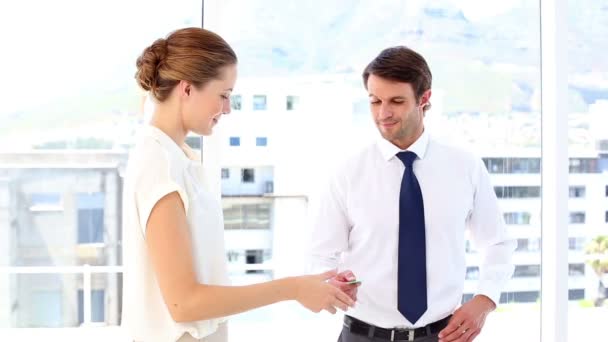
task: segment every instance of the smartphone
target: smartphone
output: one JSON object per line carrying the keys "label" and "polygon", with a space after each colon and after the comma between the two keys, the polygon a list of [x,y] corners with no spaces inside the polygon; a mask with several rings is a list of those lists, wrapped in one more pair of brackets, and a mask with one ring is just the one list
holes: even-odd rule
{"label": "smartphone", "polygon": [[347,284],[360,284],[361,282],[361,280],[353,280],[351,281],[345,283]]}

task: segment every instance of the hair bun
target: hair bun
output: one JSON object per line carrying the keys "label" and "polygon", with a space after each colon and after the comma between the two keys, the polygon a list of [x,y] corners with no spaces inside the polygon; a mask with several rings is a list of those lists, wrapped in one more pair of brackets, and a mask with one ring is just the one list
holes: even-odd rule
{"label": "hair bun", "polygon": [[154,91],[157,85],[159,70],[166,58],[168,48],[166,39],[161,38],[156,40],[153,44],[146,48],[138,58],[136,62],[137,71],[135,77],[139,85],[146,91]]}

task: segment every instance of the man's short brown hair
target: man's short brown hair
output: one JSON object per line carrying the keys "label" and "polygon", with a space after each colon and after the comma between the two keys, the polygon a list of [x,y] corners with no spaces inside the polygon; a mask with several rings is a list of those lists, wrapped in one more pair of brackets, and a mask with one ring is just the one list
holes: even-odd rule
{"label": "man's short brown hair", "polygon": [[[425,59],[419,54],[413,50],[405,46],[396,46],[385,49],[367,65],[362,75],[365,88],[367,89],[367,82],[370,75],[375,75],[379,77],[399,82],[410,83],[415,93],[416,100],[419,101],[424,92],[431,89],[432,81],[432,74]],[[430,102],[424,109],[426,111],[430,106]]]}

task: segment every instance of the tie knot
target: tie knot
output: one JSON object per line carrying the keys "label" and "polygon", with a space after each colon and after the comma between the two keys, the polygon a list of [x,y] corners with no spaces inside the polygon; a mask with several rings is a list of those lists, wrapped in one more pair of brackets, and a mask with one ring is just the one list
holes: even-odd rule
{"label": "tie knot", "polygon": [[403,163],[407,168],[411,168],[415,159],[417,158],[417,156],[414,152],[408,151],[403,151],[405,152],[400,152],[396,155]]}

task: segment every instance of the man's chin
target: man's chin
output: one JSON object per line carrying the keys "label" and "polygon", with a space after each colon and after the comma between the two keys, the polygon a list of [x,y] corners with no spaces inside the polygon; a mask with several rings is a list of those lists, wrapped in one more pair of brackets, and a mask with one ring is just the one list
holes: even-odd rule
{"label": "man's chin", "polygon": [[395,139],[395,135],[385,131],[381,130],[380,129],[380,133],[382,137],[386,140],[391,141]]}

